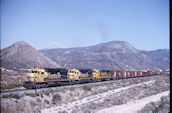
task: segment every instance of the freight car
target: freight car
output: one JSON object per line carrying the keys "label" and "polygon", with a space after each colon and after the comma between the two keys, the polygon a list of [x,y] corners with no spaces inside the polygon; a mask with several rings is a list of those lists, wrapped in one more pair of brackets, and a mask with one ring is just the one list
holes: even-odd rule
{"label": "freight car", "polygon": [[58,68],[55,69],[51,68],[43,68],[36,67],[29,69],[27,74],[24,77],[24,82],[23,86],[28,89],[33,88],[45,88],[51,86],[68,85],[72,85],[78,83],[94,82],[108,80],[126,79],[127,78],[141,77],[155,75],[161,74],[160,72],[152,71],[151,70],[147,71],[128,71],[122,70],[124,71],[118,70],[117,71],[111,70],[100,70],[100,71],[96,69],[82,69],[70,68],[72,69]]}

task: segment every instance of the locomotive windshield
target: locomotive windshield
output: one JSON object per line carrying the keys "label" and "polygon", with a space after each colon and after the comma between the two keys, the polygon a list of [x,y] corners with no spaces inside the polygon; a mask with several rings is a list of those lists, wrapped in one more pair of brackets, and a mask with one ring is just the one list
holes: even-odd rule
{"label": "locomotive windshield", "polygon": [[37,71],[28,71],[28,73],[37,73]]}
{"label": "locomotive windshield", "polygon": [[32,71],[32,73],[37,73],[37,71]]}

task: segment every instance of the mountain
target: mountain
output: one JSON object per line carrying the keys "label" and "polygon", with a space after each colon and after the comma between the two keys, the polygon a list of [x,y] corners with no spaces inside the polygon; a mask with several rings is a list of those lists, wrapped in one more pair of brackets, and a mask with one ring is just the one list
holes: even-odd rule
{"label": "mountain", "polygon": [[128,43],[124,41],[110,41],[112,42],[103,43],[93,46],[86,47],[66,48],[49,49],[45,49],[38,51],[40,52],[51,59],[59,64],[63,67],[70,68],[74,67],[79,68],[92,68],[102,69],[123,70],[140,70],[152,68],[157,67],[163,69],[169,68],[169,50],[167,49],[163,49],[159,50],[151,51],[138,50]]}
{"label": "mountain", "polygon": [[124,41],[113,41],[105,43],[102,43],[94,46],[84,47],[68,48],[46,49],[38,51],[30,45],[25,42],[21,41],[17,42],[10,46],[1,50],[0,57],[1,55],[1,67],[14,70],[26,69],[27,68],[39,66],[40,67],[45,67],[54,68],[58,67],[71,68],[75,67],[78,68],[91,68],[102,69],[123,70],[140,70],[152,68],[157,67],[162,69],[166,69],[169,68],[169,49],[160,49],[152,51],[150,51],[138,50],[128,43]]}
{"label": "mountain", "polygon": [[1,50],[1,55],[0,53],[1,59],[1,67],[9,69],[17,70],[29,68],[37,66],[42,67],[60,67],[57,63],[53,61],[39,52],[34,48],[30,45],[23,41],[19,41],[21,42],[17,42],[10,46]]}

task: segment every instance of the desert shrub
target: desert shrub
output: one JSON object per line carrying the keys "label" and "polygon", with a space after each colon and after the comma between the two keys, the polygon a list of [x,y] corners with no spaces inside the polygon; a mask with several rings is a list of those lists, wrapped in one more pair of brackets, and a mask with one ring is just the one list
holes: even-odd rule
{"label": "desert shrub", "polygon": [[83,86],[83,89],[87,91],[91,91],[92,90],[91,87],[87,86]]}
{"label": "desert shrub", "polygon": [[39,94],[37,91],[35,94],[35,97],[40,95]]}
{"label": "desert shrub", "polygon": [[149,112],[157,113],[161,112],[165,113],[170,111],[170,109],[169,96],[164,96],[166,97],[161,97],[161,101],[156,102],[152,102],[148,104],[145,104],[147,105],[138,112],[138,113],[142,113]]}
{"label": "desert shrub", "polygon": [[3,95],[2,98],[13,98],[18,100],[19,99],[23,96],[22,95],[16,94],[6,94],[8,95]]}
{"label": "desert shrub", "polygon": [[69,113],[67,111],[63,110],[62,113]]}
{"label": "desert shrub", "polygon": [[30,104],[33,108],[34,107],[37,105],[36,102],[32,101],[31,100]]}
{"label": "desert shrub", "polygon": [[70,87],[70,91],[74,91],[74,87]]}
{"label": "desert shrub", "polygon": [[23,86],[23,84],[11,84],[7,86],[6,85],[2,85],[1,88],[1,90],[10,89],[12,89],[18,87]]}
{"label": "desert shrub", "polygon": [[29,96],[30,94],[25,92],[24,95]]}
{"label": "desert shrub", "polygon": [[7,95],[2,95],[2,98],[10,98],[12,96],[9,94],[5,94]]}
{"label": "desert shrub", "polygon": [[52,104],[56,104],[57,102],[61,101],[61,96],[59,94],[55,94],[54,96],[53,94],[52,103]]}
{"label": "desert shrub", "polygon": [[18,103],[18,100],[14,101],[17,103]]}
{"label": "desert shrub", "polygon": [[41,92],[41,98],[43,98],[43,94]]}
{"label": "desert shrub", "polygon": [[64,89],[60,90],[64,93],[65,93],[65,90]]}
{"label": "desert shrub", "polygon": [[23,93],[27,96],[34,97],[35,97],[37,96],[33,93]]}
{"label": "desert shrub", "polygon": [[71,96],[74,94],[70,93],[69,92],[70,96]]}
{"label": "desert shrub", "polygon": [[47,104],[51,103],[49,101],[45,99],[44,102]]}
{"label": "desert shrub", "polygon": [[13,93],[12,98],[19,99],[20,99],[20,95],[18,94],[14,94]]}
{"label": "desert shrub", "polygon": [[44,93],[46,96],[49,96],[50,93],[55,92],[51,89],[46,90]]}
{"label": "desert shrub", "polygon": [[40,98],[36,98],[36,100],[39,104],[41,102]]}
{"label": "desert shrub", "polygon": [[144,83],[143,88],[147,88],[149,87],[145,84]]}

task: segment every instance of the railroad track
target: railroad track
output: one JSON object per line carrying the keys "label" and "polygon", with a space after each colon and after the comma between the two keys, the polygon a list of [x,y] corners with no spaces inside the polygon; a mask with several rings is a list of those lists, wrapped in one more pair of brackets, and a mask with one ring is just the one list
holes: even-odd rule
{"label": "railroad track", "polygon": [[[116,82],[122,80],[120,81],[125,80],[127,79],[118,79],[120,80],[116,80],[104,81],[100,81],[93,83],[85,83],[81,84],[67,85],[63,86],[62,84],[62,86],[52,87],[47,88],[33,89],[27,89],[23,88],[17,89],[3,90],[0,91],[1,94],[15,93],[24,92],[22,93],[27,92],[37,92],[42,90],[53,89],[71,88],[71,87],[76,88],[86,86],[94,85],[97,84],[95,85],[106,83]],[[129,79],[137,79],[141,78],[154,77],[152,76],[146,76],[146,77],[132,78],[126,78]],[[155,75],[153,76],[158,76],[156,75]]]}
{"label": "railroad track", "polygon": [[3,91],[3,89],[0,93],[2,94],[3,93],[9,93],[16,92],[25,91],[27,89],[10,89],[12,90],[7,90]]}
{"label": "railroad track", "polygon": [[51,89],[55,89],[59,88],[57,89],[64,88],[69,88],[74,87],[75,88],[80,87],[93,85],[94,83],[94,85],[97,84],[108,83],[113,82],[115,81],[98,81],[100,82],[92,83],[87,83],[77,84],[71,85],[67,85],[63,86],[65,85],[60,86],[52,87],[54,86],[46,88],[34,89],[24,89],[26,88],[19,89],[15,89],[5,90],[1,90],[0,94],[1,92],[1,94],[10,93],[11,93],[26,92],[31,91],[35,92],[43,90]]}

